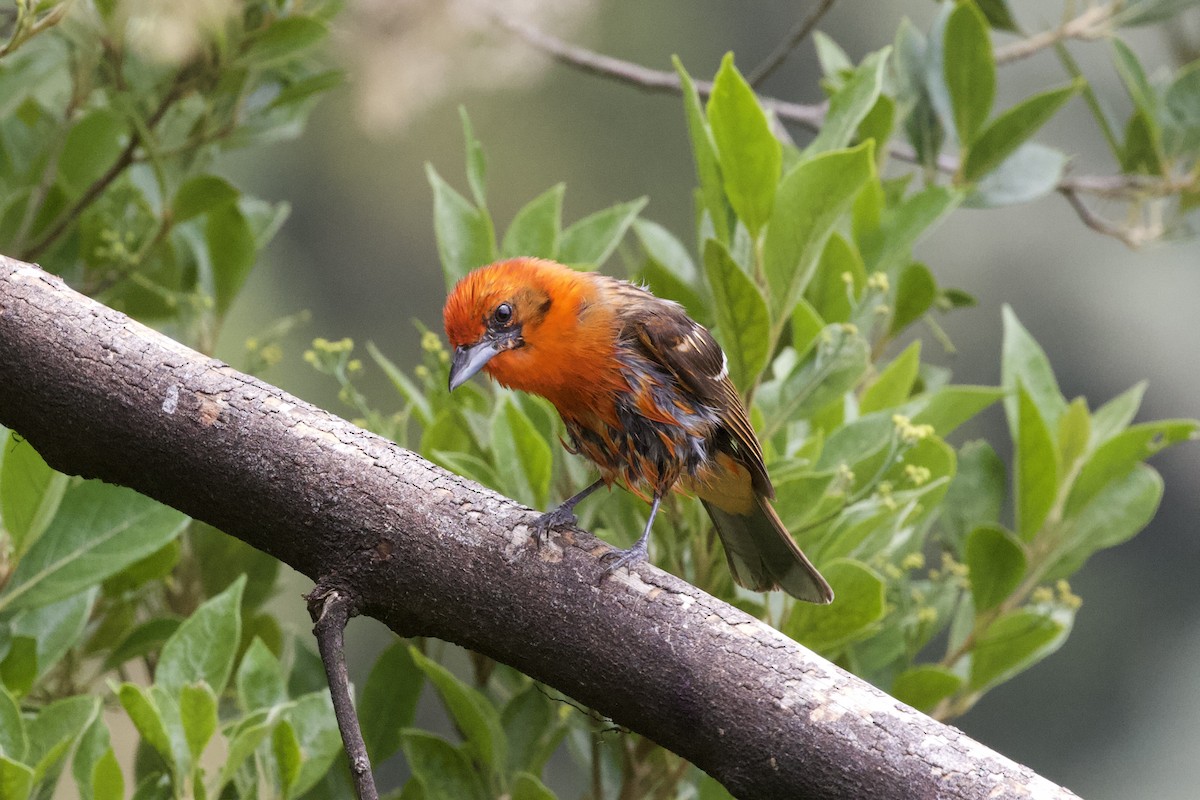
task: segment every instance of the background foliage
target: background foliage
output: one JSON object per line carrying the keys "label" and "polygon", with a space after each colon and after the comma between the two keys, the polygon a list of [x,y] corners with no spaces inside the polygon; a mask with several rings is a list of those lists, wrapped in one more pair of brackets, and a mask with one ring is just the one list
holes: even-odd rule
{"label": "background foliage", "polygon": [[[1109,119],[1068,56],[1062,86],[998,104],[995,35],[1016,25],[1004,3],[943,3],[927,29],[901,25],[892,44],[854,61],[829,36],[814,36],[829,104],[818,133],[794,145],[727,56],[705,101],[677,59],[697,186],[693,197],[655,197],[656,202],[693,209],[694,229],[682,239],[646,214],[644,197],[565,221],[566,189],[558,183],[519,208],[501,234],[492,216],[485,154],[464,112],[466,181],[445,179],[430,165],[436,239],[447,286],[472,267],[506,255],[540,255],[587,268],[609,265],[679,301],[715,331],[754,413],[780,499],[779,512],[839,593],[833,607],[817,608],[735,589],[699,504],[676,496],[664,508],[652,544],[655,563],[742,607],[913,705],[946,719],[962,714],[988,691],[1054,652],[1069,635],[1079,602],[1066,582],[1092,554],[1137,534],[1157,509],[1163,484],[1146,458],[1195,434],[1194,421],[1134,422],[1144,385],[1097,404],[1063,397],[1043,350],[1006,308],[999,386],[961,385],[923,355],[949,346],[939,321],[973,299],[940,283],[912,249],[930,229],[962,207],[993,208],[1034,199],[1060,187],[1069,155],[1033,141],[1040,127],[1073,97],[1096,107],[1096,136],[1111,148],[1132,222],[1120,238],[1186,234],[1195,195],[1200,132],[1194,64],[1152,81],[1118,38],[1111,49],[1133,105],[1127,120]],[[274,592],[279,565],[233,540],[123,489],[58,476],[13,432],[0,460],[0,513],[6,548],[0,604],[0,780],[8,797],[38,797],[71,780],[82,797],[346,797],[345,773],[319,662],[263,605]],[[298,133],[315,97],[339,81],[316,53],[335,8],[257,2],[193,21],[177,51],[151,47],[154,14],[132,4],[16,5],[1,55],[0,250],[39,262],[89,293],[210,352],[249,273],[288,209],[255,199],[213,170],[227,150],[272,144]],[[365,737],[376,764],[401,752],[413,778],[397,792],[406,797],[549,797],[542,771],[564,742],[592,796],[720,796],[721,789],[681,761],[512,671],[434,642],[394,643],[380,655],[359,691]],[[305,358],[331,377],[362,422],[450,468],[542,509],[591,481],[586,466],[562,453],[558,418],[543,401],[474,384],[446,395],[447,358],[437,333],[419,331],[425,360],[410,374],[372,346],[368,355],[397,390],[394,412],[355,382],[363,367],[347,341],[318,340]],[[645,505],[621,492],[583,505],[583,524],[626,546],[645,522]],[[1187,4],[1147,2],[1110,7],[1107,32],[1170,18]],[[994,402],[1003,405],[1009,440],[994,442],[947,437]],[[280,359],[277,341],[299,320],[285,317],[249,343],[247,365],[260,370]],[[416,718],[426,682],[455,728],[446,736]],[[136,759],[118,759],[111,726],[137,730]]]}

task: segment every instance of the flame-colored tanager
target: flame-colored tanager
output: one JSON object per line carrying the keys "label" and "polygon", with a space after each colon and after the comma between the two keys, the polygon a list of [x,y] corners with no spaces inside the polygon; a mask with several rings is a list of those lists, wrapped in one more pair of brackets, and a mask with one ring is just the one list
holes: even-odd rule
{"label": "flame-colored tanager", "polygon": [[830,603],[833,591],[791,538],[769,501],[774,495],[760,447],[746,411],[729,377],[726,357],[708,330],[691,319],[681,306],[625,281],[534,258],[516,258],[477,269],[458,281],[444,307],[445,328],[454,351],[449,380],[451,391],[482,370],[504,386],[544,396],[556,407],[565,424],[572,450],[597,464],[602,477],[536,522],[537,532],[575,522],[574,505],[603,485],[622,484],[651,501],[650,517],[638,542],[610,563],[608,572],[645,558],[651,525],[663,497],[674,488],[699,496],[721,537],[733,578],[742,586],[761,591],[781,588],[797,598],[816,603]]}

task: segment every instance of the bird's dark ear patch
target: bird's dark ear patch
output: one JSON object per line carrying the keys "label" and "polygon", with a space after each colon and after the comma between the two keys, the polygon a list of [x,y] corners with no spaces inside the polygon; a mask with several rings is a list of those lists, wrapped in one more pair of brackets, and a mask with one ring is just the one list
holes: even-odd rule
{"label": "bird's dark ear patch", "polygon": [[538,310],[540,316],[544,316],[547,315],[552,305],[552,299],[548,294],[541,304]]}

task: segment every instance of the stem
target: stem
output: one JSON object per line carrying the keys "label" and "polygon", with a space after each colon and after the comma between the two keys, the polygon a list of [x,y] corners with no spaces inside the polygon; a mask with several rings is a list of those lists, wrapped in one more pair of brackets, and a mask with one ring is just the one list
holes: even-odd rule
{"label": "stem", "polygon": [[314,633],[327,676],[335,713],[349,762],[357,796],[361,800],[378,800],[378,794],[373,779],[370,762],[349,690],[349,681],[344,656],[344,629],[352,613],[351,598],[342,591],[319,583],[307,597],[310,615],[314,622]]}

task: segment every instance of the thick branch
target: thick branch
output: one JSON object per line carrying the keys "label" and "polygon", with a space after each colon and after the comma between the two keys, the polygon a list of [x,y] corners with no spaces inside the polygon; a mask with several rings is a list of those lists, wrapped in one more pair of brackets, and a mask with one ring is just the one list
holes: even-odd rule
{"label": "thick branch", "polygon": [[684,756],[743,798],[1069,798],[1072,793],[878,691],[753,618],[647,564],[599,582],[606,545],[583,532],[567,532],[535,551],[528,535],[532,512],[265,383],[201,355],[75,292],[34,266],[0,256],[0,422],[22,434],[56,469],[134,487],[274,555],[323,585],[345,587],[361,609],[404,636],[427,635],[455,642],[515,667]]}

